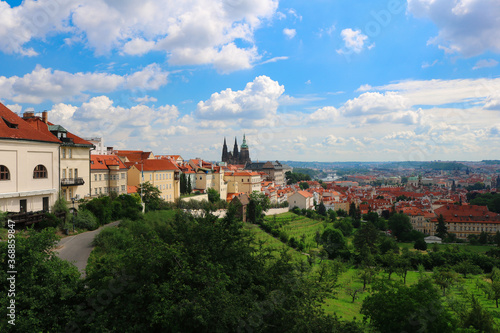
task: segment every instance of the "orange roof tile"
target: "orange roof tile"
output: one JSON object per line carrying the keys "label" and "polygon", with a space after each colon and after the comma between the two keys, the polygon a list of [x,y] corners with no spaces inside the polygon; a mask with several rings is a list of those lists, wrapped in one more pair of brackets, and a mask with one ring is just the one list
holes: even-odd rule
{"label": "orange roof tile", "polygon": [[41,128],[44,126],[37,124],[36,126],[32,126],[27,122],[10,110],[0,102],[0,138],[6,139],[25,140],[47,142],[60,144],[61,143],[55,136],[50,133],[45,124],[45,129]]}

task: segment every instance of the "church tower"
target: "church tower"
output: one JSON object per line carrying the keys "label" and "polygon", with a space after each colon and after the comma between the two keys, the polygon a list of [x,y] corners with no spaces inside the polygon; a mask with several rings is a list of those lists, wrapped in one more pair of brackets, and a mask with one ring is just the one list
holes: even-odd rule
{"label": "church tower", "polygon": [[243,164],[244,165],[251,162],[249,155],[249,150],[248,146],[246,142],[246,138],[245,133],[243,137],[243,142],[241,146],[240,154],[239,159],[239,164]]}
{"label": "church tower", "polygon": [[229,159],[227,146],[226,142],[226,138],[224,138],[224,142],[223,146],[222,155],[221,161],[224,162],[228,163]]}
{"label": "church tower", "polygon": [[235,141],[233,151],[232,157],[234,161],[238,161],[239,159],[239,154],[237,140],[235,136]]}

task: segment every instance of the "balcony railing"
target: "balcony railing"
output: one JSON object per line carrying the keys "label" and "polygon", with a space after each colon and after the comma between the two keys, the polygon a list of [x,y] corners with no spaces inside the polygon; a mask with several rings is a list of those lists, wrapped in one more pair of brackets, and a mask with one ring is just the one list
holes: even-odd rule
{"label": "balcony railing", "polygon": [[83,178],[78,177],[76,178],[62,178],[61,181],[61,186],[75,186],[84,185],[85,183],[83,179]]}

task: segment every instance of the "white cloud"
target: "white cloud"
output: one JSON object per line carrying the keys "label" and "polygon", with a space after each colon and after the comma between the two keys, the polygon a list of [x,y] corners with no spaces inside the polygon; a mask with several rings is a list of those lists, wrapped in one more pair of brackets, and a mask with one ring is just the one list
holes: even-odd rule
{"label": "white cloud", "polygon": [[199,101],[195,115],[202,119],[218,120],[237,119],[262,119],[276,114],[276,111],[279,105],[278,100],[284,92],[284,86],[266,76],[260,76],[255,78],[253,82],[249,82],[243,90],[235,91],[229,88],[218,93],[214,93],[207,101]]}
{"label": "white cloud", "polygon": [[30,73],[26,74],[22,77],[15,76],[9,77],[0,76],[0,94],[6,99],[21,103],[32,103],[37,104],[47,100],[58,102],[69,100],[84,96],[84,94],[89,92],[98,93],[107,93],[119,90],[135,90],[139,89],[150,90],[156,90],[167,83],[168,73],[163,71],[158,64],[151,64],[143,69],[128,75],[123,76],[112,74],[94,72],[94,73],[73,73],[45,68],[39,65]]}
{"label": "white cloud", "polygon": [[[114,50],[131,55],[142,55],[153,50],[165,52],[170,58],[171,64],[212,64],[222,73],[251,67],[254,62],[260,59],[254,44],[254,31],[260,27],[264,21],[273,19],[278,6],[278,0],[240,0],[236,1],[220,0],[213,1],[203,0],[189,0],[180,2],[172,0],[117,1],[111,0],[71,0],[65,1],[41,0],[37,1],[27,0],[20,5],[12,8],[5,1],[0,1],[0,51],[35,56],[37,51],[23,46],[34,39],[43,39],[49,34],[68,33],[72,35],[65,39],[68,45],[81,41],[94,50],[97,55],[104,55]],[[235,41],[243,41],[247,46],[236,46]],[[243,57],[243,60],[235,61],[232,56]]]}
{"label": "white cloud", "polygon": [[293,39],[296,35],[296,30],[294,29],[285,28],[284,30],[283,28],[283,33],[286,37],[288,39]]}
{"label": "white cloud", "polygon": [[110,140],[114,140],[132,145],[136,145],[136,141],[149,144],[162,140],[162,136],[187,133],[187,127],[175,124],[179,116],[179,112],[176,106],[166,105],[154,108],[143,105],[138,105],[127,108],[116,106],[114,101],[105,96],[98,96],[92,98],[87,102],[77,106],[69,104],[60,103],[53,106],[49,113],[49,120],[53,123],[60,124],[75,134],[82,136],[103,136]]}
{"label": "white cloud", "polygon": [[475,70],[483,68],[487,68],[496,67],[499,63],[499,62],[493,59],[481,59],[483,60],[479,60],[472,69]]}
{"label": "white cloud", "polygon": [[144,103],[153,102],[157,102],[157,98],[151,97],[147,95],[146,96],[133,98],[134,101],[138,103]]}
{"label": "white cloud", "polygon": [[435,59],[432,63],[424,62],[421,67],[421,68],[425,69],[426,68],[434,67],[438,62],[437,58],[436,61]]}
{"label": "white cloud", "polygon": [[278,57],[274,57],[270,59],[264,61],[259,64],[261,65],[269,63],[272,63],[283,60],[287,60],[290,58],[287,56],[280,56]]}
{"label": "white cloud", "polygon": [[[353,30],[348,28],[341,31],[341,35],[344,41],[345,50],[340,48],[336,53],[343,54],[350,52],[360,53],[363,49],[369,37],[365,35],[359,30]],[[370,49],[374,47],[374,44],[372,44],[367,47]]]}
{"label": "white cloud", "polygon": [[335,108],[330,106],[328,107],[324,107],[320,109],[317,110],[311,114],[310,114],[308,118],[310,122],[321,122],[325,124],[326,125],[331,125],[331,124],[327,122],[335,120],[339,115],[339,111]]}
{"label": "white cloud", "polygon": [[488,100],[500,97],[500,79],[483,79],[467,79],[445,80],[411,80],[398,82],[376,87],[369,87],[373,91],[389,91],[398,92],[398,94],[405,97],[410,105],[425,105],[438,106],[448,104],[462,104],[462,108],[469,108],[474,107],[486,102]]}
{"label": "white cloud", "polygon": [[347,116],[355,116],[377,114],[390,113],[390,112],[407,110],[409,107],[408,101],[402,96],[395,92],[387,92],[383,94],[376,92],[366,92],[358,97],[348,101],[343,105],[343,113]]}
{"label": "white cloud", "polygon": [[434,22],[439,29],[439,33],[436,37],[429,40],[429,44],[437,45],[447,53],[460,53],[468,57],[479,55],[489,50],[500,54],[500,40],[497,33],[500,29],[500,20],[498,20],[500,13],[500,2],[497,0],[458,0],[454,1],[444,0],[408,0],[408,11],[417,17],[421,17],[428,18]]}

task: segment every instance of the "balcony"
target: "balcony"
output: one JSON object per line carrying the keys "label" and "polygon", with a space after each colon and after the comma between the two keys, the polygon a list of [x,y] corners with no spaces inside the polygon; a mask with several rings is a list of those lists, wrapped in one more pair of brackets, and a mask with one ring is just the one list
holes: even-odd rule
{"label": "balcony", "polygon": [[76,178],[62,178],[61,181],[61,186],[75,186],[84,185],[85,183],[83,179],[84,178],[78,177]]}

